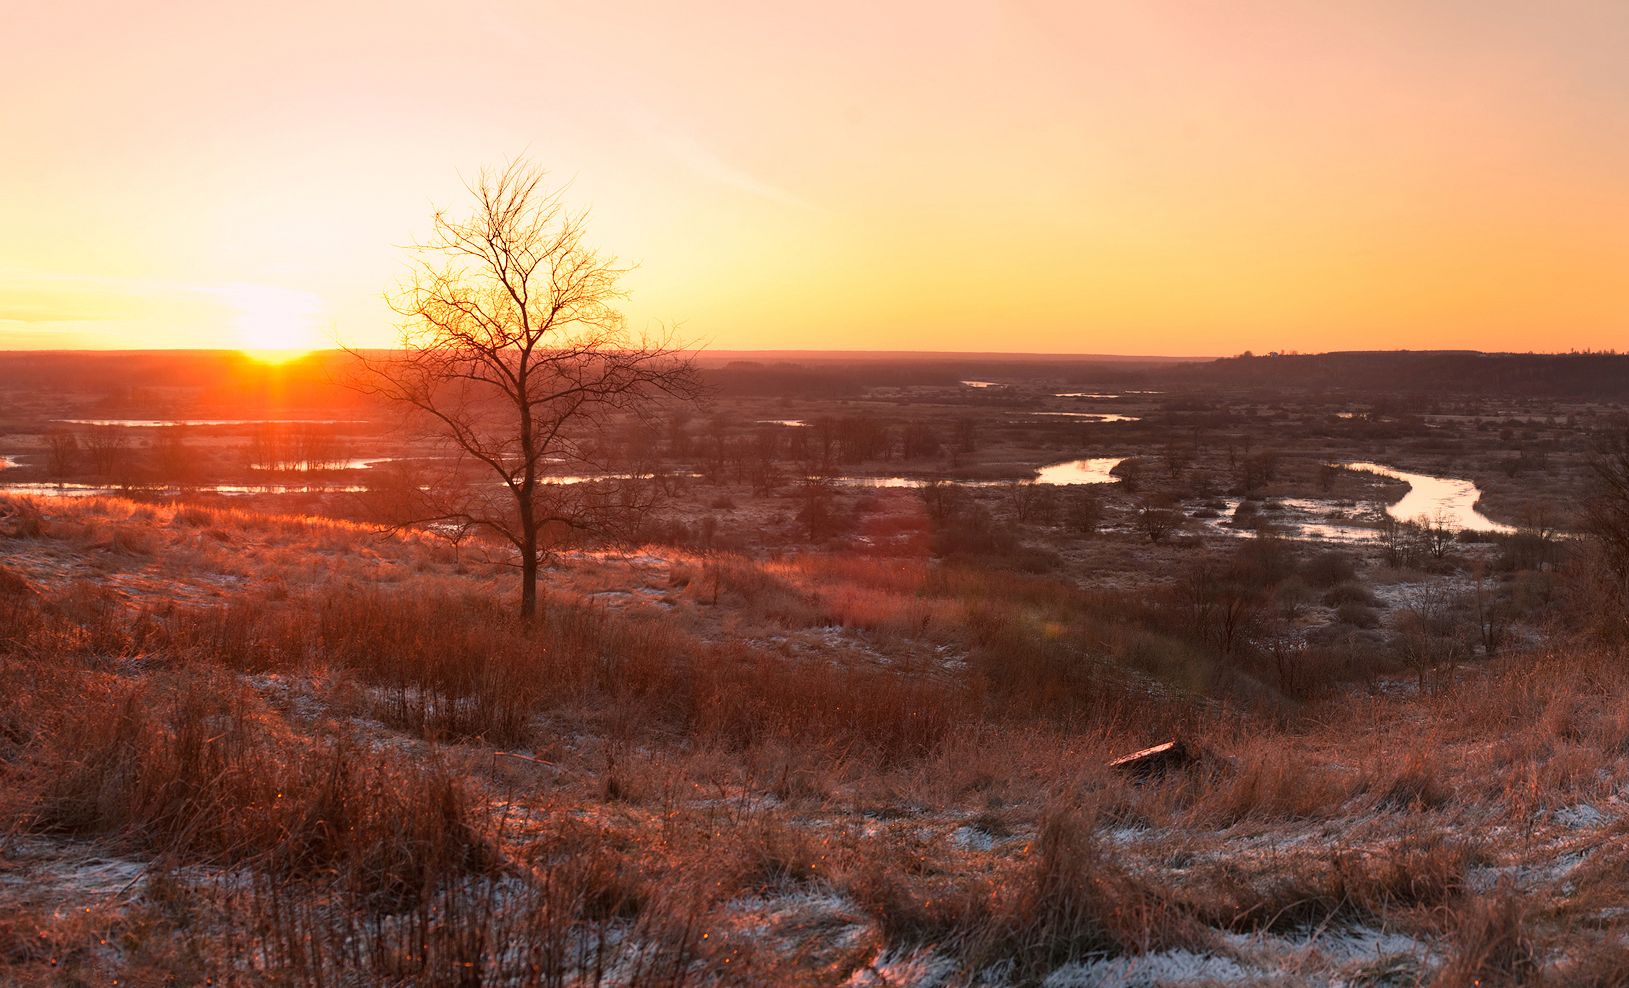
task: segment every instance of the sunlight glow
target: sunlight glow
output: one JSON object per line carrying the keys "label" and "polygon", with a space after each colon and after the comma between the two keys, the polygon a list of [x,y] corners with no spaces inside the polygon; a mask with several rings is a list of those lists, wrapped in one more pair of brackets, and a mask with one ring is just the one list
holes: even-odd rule
{"label": "sunlight glow", "polygon": [[270,363],[282,363],[302,356],[324,345],[316,324],[322,306],[315,297],[306,293],[272,286],[238,283],[228,287],[219,294],[237,310],[232,322],[237,348],[255,359]]}

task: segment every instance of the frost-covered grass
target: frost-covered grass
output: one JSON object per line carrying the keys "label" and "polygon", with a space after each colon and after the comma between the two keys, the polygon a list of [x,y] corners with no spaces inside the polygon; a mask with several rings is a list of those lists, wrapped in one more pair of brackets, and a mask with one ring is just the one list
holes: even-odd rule
{"label": "frost-covered grass", "polygon": [[[333,983],[341,974],[384,983],[641,984],[1609,984],[1629,903],[1629,858],[1617,850],[1629,825],[1629,668],[1598,652],[1568,648],[1464,665],[1411,692],[1366,688],[1354,674],[1286,693],[1247,656],[1220,662],[1170,624],[1173,610],[1146,595],[1087,592],[1068,580],[911,558],[700,555],[653,548],[634,556],[573,553],[547,574],[549,605],[541,627],[509,617],[506,573],[432,542],[323,521],[91,500],[46,505],[39,532],[0,542],[0,821],[0,983]],[[1111,772],[1108,759],[1174,733],[1202,753],[1193,768],[1139,781]]]}

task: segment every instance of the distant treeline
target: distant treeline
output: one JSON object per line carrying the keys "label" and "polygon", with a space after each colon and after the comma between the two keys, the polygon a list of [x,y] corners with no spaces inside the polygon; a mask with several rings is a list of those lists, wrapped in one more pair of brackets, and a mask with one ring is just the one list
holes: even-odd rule
{"label": "distant treeline", "polygon": [[238,418],[290,408],[336,408],[362,405],[365,399],[338,383],[349,375],[354,358],[342,352],[322,351],[280,365],[266,364],[237,351],[157,350],[153,351],[0,351],[0,390],[88,397],[92,403],[82,407],[111,415],[126,411],[151,418],[173,411],[193,415],[216,411]]}
{"label": "distant treeline", "polygon": [[[1496,354],[1473,351],[1355,351],[1314,354],[1245,355],[1209,361],[1176,362],[1159,358],[1059,357],[955,354],[935,355],[798,354],[747,359],[702,352],[700,376],[722,396],[847,397],[878,387],[953,387],[965,380],[1017,383],[1043,381],[1082,388],[1183,390],[1193,387],[1336,389],[1355,392],[1484,394],[1629,400],[1629,353]],[[241,414],[257,409],[362,407],[368,399],[340,385],[354,373],[354,357],[328,350],[281,365],[268,365],[234,351],[0,351],[0,389],[86,396],[109,414],[125,407],[152,416],[172,399],[193,413],[215,406]]]}
{"label": "distant treeline", "polygon": [[[162,415],[168,402],[193,414],[215,407],[241,415],[257,409],[354,407],[367,404],[366,399],[341,385],[355,375],[355,359],[339,351],[323,351],[280,365],[268,365],[236,351],[149,351],[0,351],[0,391],[8,389],[89,397],[95,409],[111,415],[127,409],[145,416]],[[871,387],[954,386],[965,379],[1016,383],[1042,379],[1065,386],[1137,388],[1148,382],[1150,371],[1173,364],[1169,358],[1060,357],[969,354],[924,355],[910,354],[811,353],[746,355],[700,352],[701,376],[722,396],[785,396],[817,399],[856,395]]]}
{"label": "distant treeline", "polygon": [[1317,354],[1244,355],[1164,369],[1156,377],[1171,387],[1198,385],[1250,388],[1281,388],[1338,389],[1351,391],[1445,393],[1601,399],[1629,399],[1629,354],[1601,353],[1531,354],[1466,351],[1352,351]]}
{"label": "distant treeline", "polygon": [[1155,362],[1084,360],[1049,358],[1028,359],[1005,357],[900,357],[878,358],[818,358],[790,360],[732,360],[719,366],[708,366],[704,359],[701,376],[723,396],[765,396],[826,397],[852,395],[873,387],[938,386],[951,388],[966,380],[1018,383],[1038,379],[1100,387],[1134,388],[1149,381],[1151,371],[1164,364]]}

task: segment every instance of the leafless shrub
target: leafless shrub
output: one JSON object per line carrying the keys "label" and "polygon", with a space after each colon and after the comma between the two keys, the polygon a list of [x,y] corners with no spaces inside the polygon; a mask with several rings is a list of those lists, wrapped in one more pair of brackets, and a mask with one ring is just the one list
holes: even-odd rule
{"label": "leafless shrub", "polygon": [[1146,504],[1137,511],[1136,522],[1138,528],[1150,543],[1158,544],[1163,542],[1184,523],[1184,518],[1180,511],[1155,504]]}

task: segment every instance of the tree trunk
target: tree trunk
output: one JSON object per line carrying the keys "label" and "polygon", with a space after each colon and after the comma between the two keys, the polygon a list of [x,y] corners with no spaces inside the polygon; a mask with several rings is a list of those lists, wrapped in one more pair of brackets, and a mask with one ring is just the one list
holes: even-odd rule
{"label": "tree trunk", "polygon": [[538,554],[535,546],[528,545],[522,552],[522,590],[520,611],[522,618],[533,618],[537,610],[537,587],[539,568]]}

